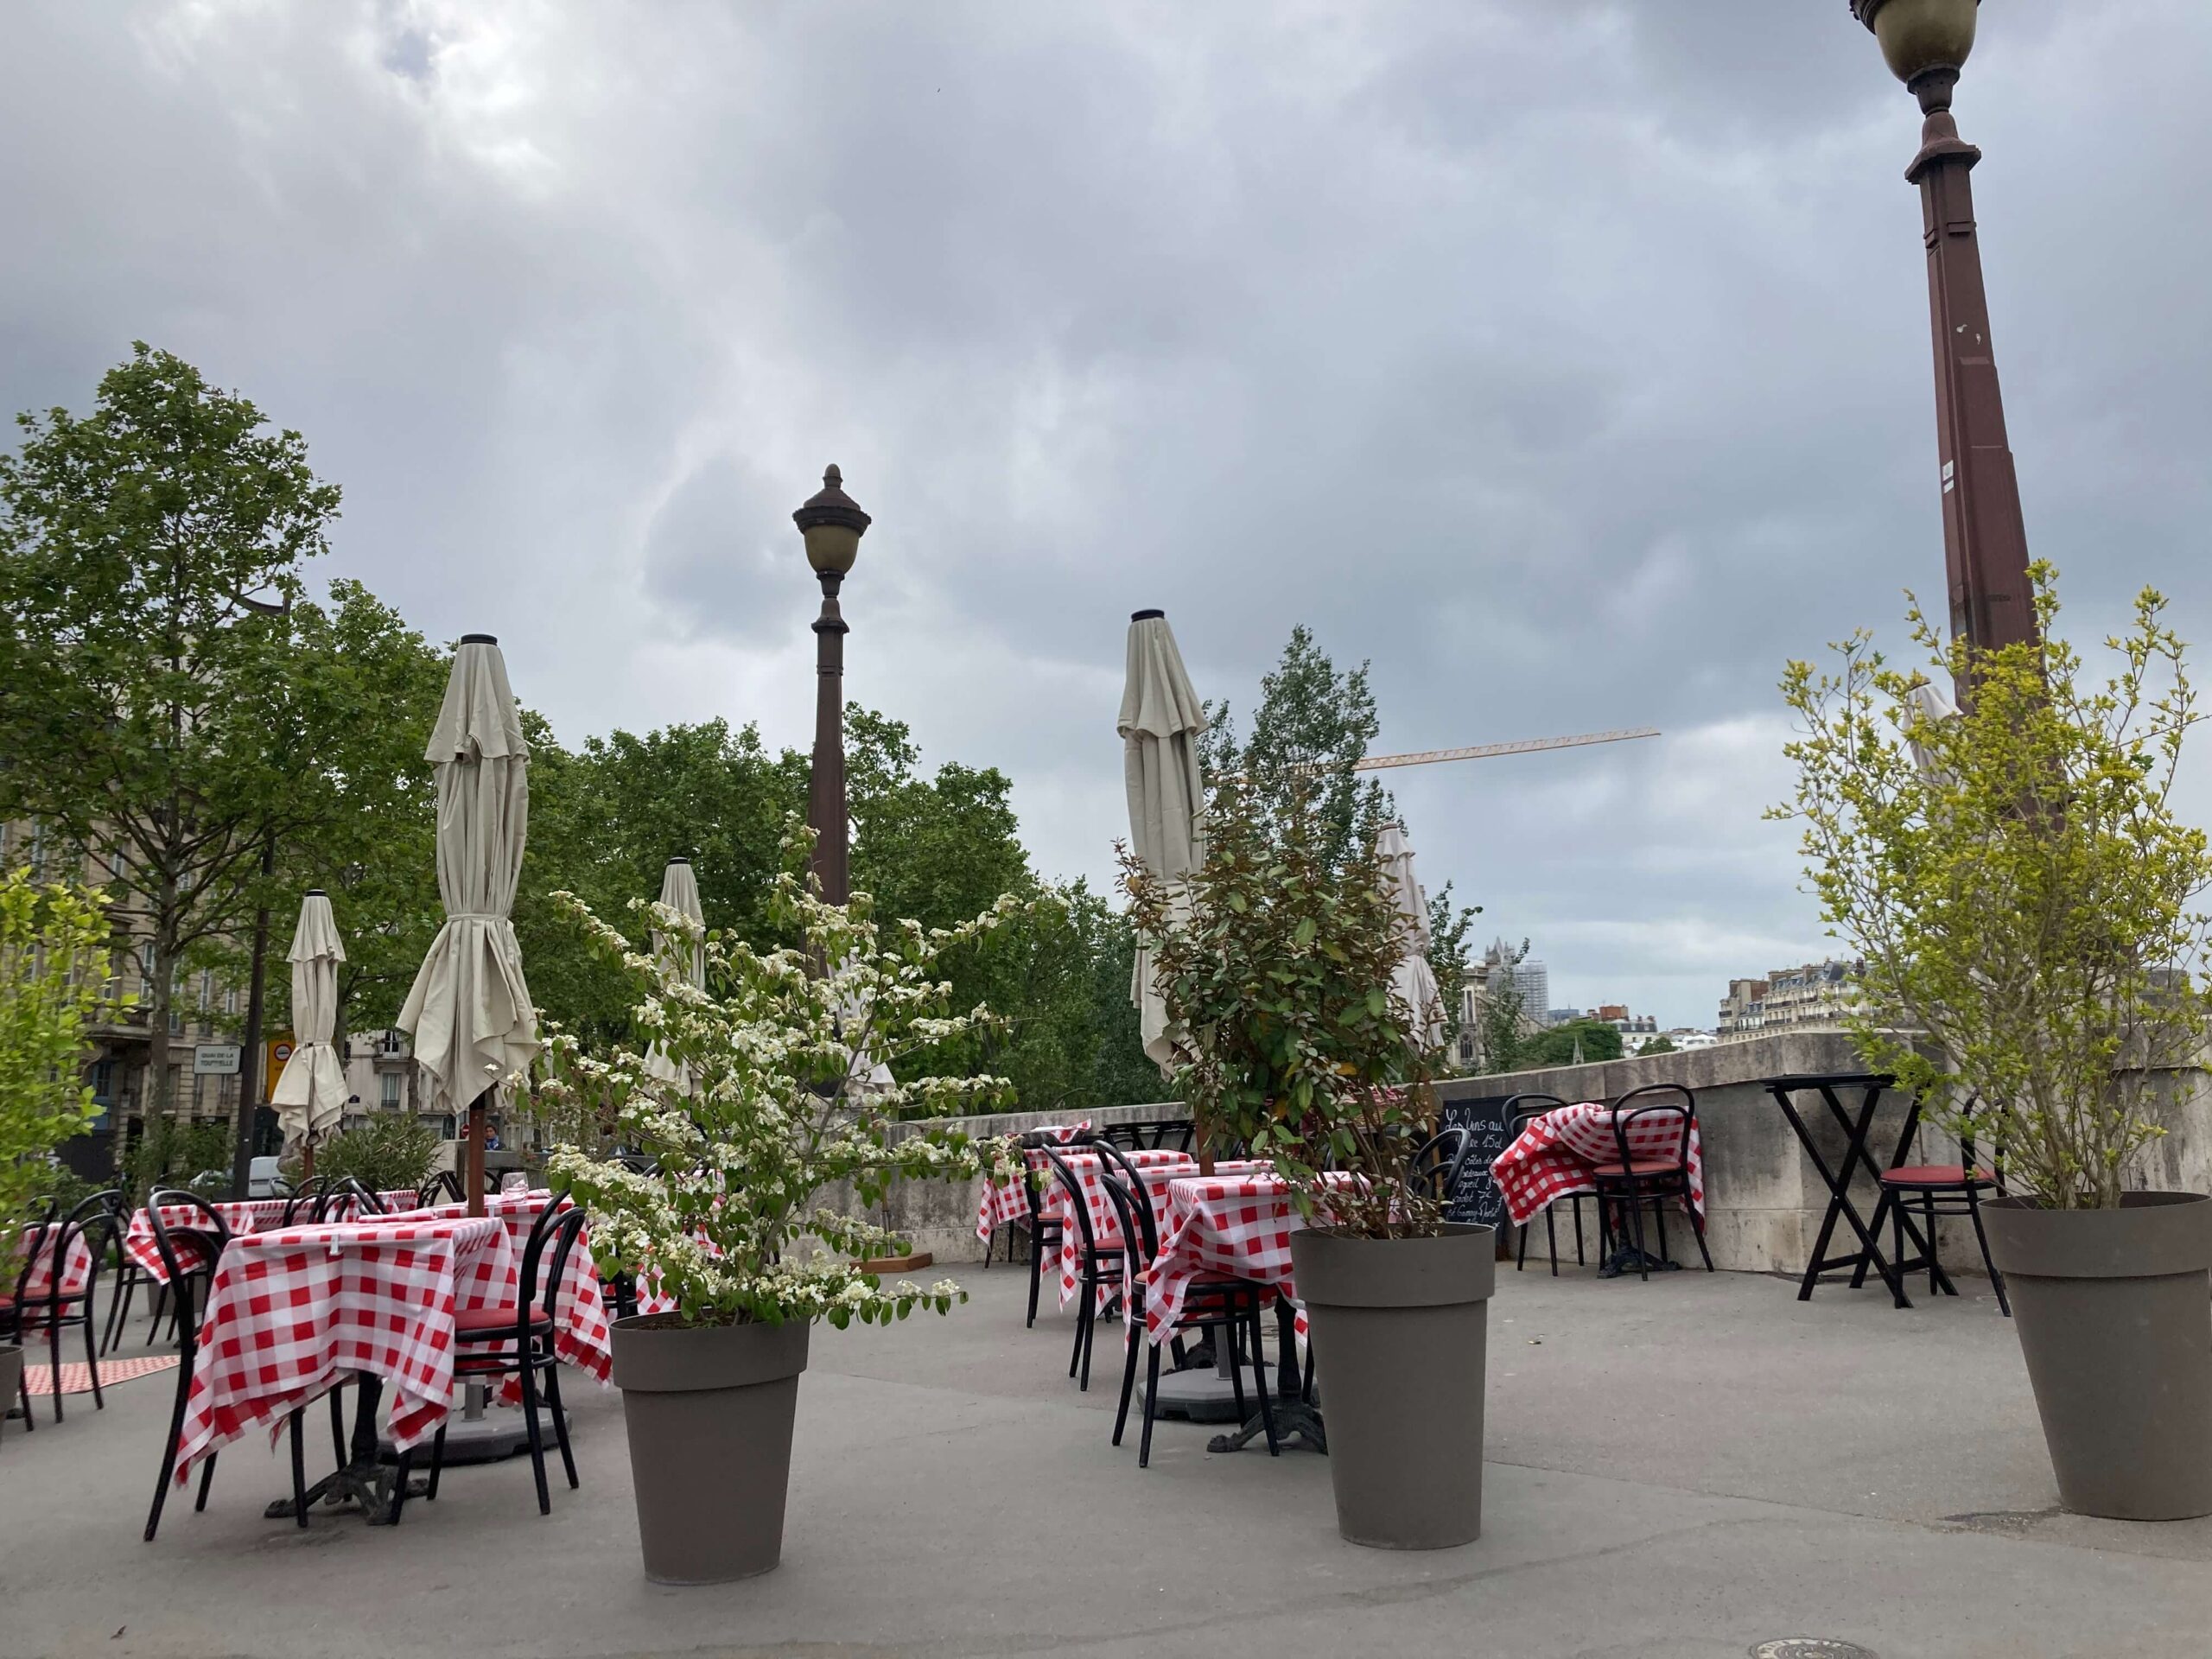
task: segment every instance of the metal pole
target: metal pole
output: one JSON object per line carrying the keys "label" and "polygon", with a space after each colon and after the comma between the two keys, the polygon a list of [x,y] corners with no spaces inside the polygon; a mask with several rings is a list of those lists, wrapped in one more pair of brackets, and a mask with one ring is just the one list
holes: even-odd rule
{"label": "metal pole", "polygon": [[810,766],[808,821],[816,836],[810,866],[826,903],[842,906],[849,897],[849,832],[845,757],[842,741],[842,645],[848,628],[837,603],[842,573],[818,571],[823,598],[821,613],[812,626],[817,639],[817,728]]}
{"label": "metal pole", "polygon": [[[271,917],[265,905],[257,909],[251,960],[247,1014],[240,1062],[238,1114],[235,1130],[232,1186],[234,1198],[243,1201],[250,1197],[254,1123],[261,1087],[260,1075],[265,1006],[264,970]],[[264,887],[273,875],[276,845],[273,835],[265,841],[259,874]]]}
{"label": "metal pole", "polygon": [[1929,278],[1936,397],[1941,494],[1951,632],[1984,651],[2037,638],[2023,516],[1993,356],[1969,177],[1981,151],[1961,139],[1949,111],[1958,71],[1942,67],[1917,76],[1910,85],[1925,114],[1922,147],[1905,174],[1921,190]]}

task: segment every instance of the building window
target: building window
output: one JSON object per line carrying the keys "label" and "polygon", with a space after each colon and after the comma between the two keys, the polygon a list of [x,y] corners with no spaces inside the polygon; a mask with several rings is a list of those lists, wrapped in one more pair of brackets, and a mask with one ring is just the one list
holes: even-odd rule
{"label": "building window", "polygon": [[402,1080],[398,1074],[388,1071],[380,1077],[380,1104],[384,1110],[393,1111],[399,1109],[401,1103]]}

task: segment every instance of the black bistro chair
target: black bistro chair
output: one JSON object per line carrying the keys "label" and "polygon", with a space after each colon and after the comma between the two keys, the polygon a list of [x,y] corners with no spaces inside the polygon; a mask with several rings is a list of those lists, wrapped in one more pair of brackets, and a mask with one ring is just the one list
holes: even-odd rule
{"label": "black bistro chair", "polygon": [[354,1220],[387,1213],[381,1198],[353,1176],[349,1175],[330,1182],[315,1203],[312,1218],[316,1223]]}
{"label": "black bistro chair", "polygon": [[[1893,1231],[1892,1261],[1899,1274],[1925,1268],[1929,1274],[1931,1296],[1945,1290],[1956,1296],[1957,1288],[1942,1272],[1937,1256],[1937,1217],[1964,1217],[1970,1219],[2001,1314],[2011,1316],[2003,1276],[1993,1266],[1979,1209],[1983,1193],[2006,1194],[2002,1147],[1994,1147],[1986,1166],[1978,1161],[1975,1139],[1968,1134],[1961,1138],[1961,1163],[1902,1165],[1884,1171],[1879,1177],[1880,1196],[1869,1232],[1878,1238],[1885,1211]],[[1905,1215],[1916,1206],[1924,1224],[1924,1255],[1908,1258],[1905,1255]]]}
{"label": "black bistro chair", "polygon": [[[1037,1315],[1044,1264],[1047,1259],[1057,1260],[1063,1241],[1063,1224],[1057,1219],[1047,1220],[1043,1215],[1037,1171],[1028,1167],[1021,1177],[1027,1212],[1027,1222],[1014,1224],[1024,1227],[1029,1237],[1029,1282],[1026,1328],[1033,1328]],[[1026,1164],[1028,1154],[1046,1152],[1057,1143],[1051,1137],[1031,1132],[1020,1137]]]}
{"label": "black bistro chair", "polygon": [[[1100,1290],[1106,1290],[1109,1300],[1118,1296],[1123,1281],[1124,1245],[1100,1245],[1096,1236],[1080,1179],[1058,1150],[1046,1147],[1042,1152],[1068,1199],[1065,1207],[1077,1230],[1078,1279],[1077,1324],[1068,1375],[1079,1378],[1079,1390],[1087,1391]],[[1098,1152],[1102,1158],[1119,1151],[1109,1143],[1093,1142],[1086,1149]],[[1053,1231],[1060,1236],[1069,1223],[1064,1219]],[[1116,1158],[1116,1161],[1128,1168],[1127,1160]],[[1033,1273],[1033,1292],[1037,1280]]]}
{"label": "black bistro chair", "polygon": [[459,1177],[450,1169],[437,1173],[419,1186],[416,1192],[417,1208],[427,1208],[443,1204],[466,1202]]}
{"label": "black bistro chair", "polygon": [[[186,1416],[205,1302],[198,1287],[212,1284],[213,1269],[232,1237],[226,1223],[204,1198],[180,1188],[151,1192],[147,1202],[155,1243],[171,1287],[181,1350],[173,1412],[164,1442],[157,1484],[143,1538],[154,1541],[175,1474],[179,1438]],[[302,1407],[288,1415],[294,1506],[297,1527],[308,1527]],[[204,1511],[217,1458],[213,1452],[202,1460],[194,1511]],[[163,1207],[196,1211],[189,1226],[170,1226],[161,1215]]]}
{"label": "black bistro chair", "polygon": [[[1160,1350],[1145,1330],[1147,1287],[1143,1267],[1159,1257],[1160,1242],[1150,1199],[1139,1173],[1117,1147],[1101,1144],[1102,1176],[1123,1235],[1139,1251],[1122,1295],[1126,1363],[1111,1444],[1121,1445],[1134,1389],[1139,1346],[1147,1350],[1147,1393],[1140,1442],[1140,1468],[1147,1467],[1160,1372]],[[1274,1385],[1268,1372],[1262,1343],[1262,1312],[1272,1293],[1255,1281],[1225,1275],[1207,1275],[1193,1282],[1171,1334],[1199,1328],[1217,1332],[1215,1340],[1230,1344],[1231,1382],[1237,1421],[1243,1422],[1246,1407],[1243,1380],[1243,1338],[1248,1338],[1262,1420],[1270,1456],[1281,1454],[1271,1401]]]}
{"label": "black bistro chair", "polygon": [[327,1196],[335,1183],[331,1177],[317,1177],[303,1182],[287,1197],[279,1225],[287,1227],[323,1220]]}
{"label": "black bistro chair", "polygon": [[[567,1262],[585,1221],[585,1210],[575,1205],[563,1210],[557,1197],[548,1202],[533,1223],[523,1257],[518,1301],[512,1306],[464,1312],[456,1315],[455,1377],[467,1382],[512,1374],[518,1376],[538,1508],[542,1516],[551,1513],[539,1414],[539,1372],[543,1372],[544,1399],[551,1409],[556,1439],[569,1489],[580,1485],[562,1402],[556,1344],[561,1290]],[[447,1427],[442,1423],[433,1441],[426,1499],[436,1498],[442,1471]]]}
{"label": "black bistro chair", "polygon": [[[1669,1204],[1679,1201],[1687,1215],[1707,1272],[1715,1270],[1706,1243],[1702,1218],[1690,1193],[1689,1147],[1695,1124],[1694,1094],[1680,1084],[1654,1084],[1629,1091],[1613,1102],[1611,1115],[1617,1155],[1612,1161],[1594,1166],[1602,1225],[1623,1243],[1624,1231],[1632,1230],[1640,1277],[1648,1282],[1652,1256],[1645,1250],[1644,1207],[1651,1208],[1656,1228],[1660,1261],[1669,1260],[1664,1217]],[[1679,1122],[1670,1149],[1641,1157],[1631,1155],[1630,1140],[1637,1121],[1657,1115],[1672,1115]]]}
{"label": "black bistro chair", "polygon": [[[1548,1094],[1523,1093],[1509,1097],[1503,1109],[1508,1145],[1517,1140],[1531,1123],[1567,1104],[1562,1099]],[[1552,1276],[1558,1276],[1559,1264],[1554,1206],[1563,1201],[1570,1204],[1574,1226],[1576,1259],[1579,1266],[1586,1264],[1584,1224],[1580,1206],[1586,1193],[1576,1193],[1554,1200],[1544,1208],[1548,1247]],[[1524,1270],[1529,1227],[1522,1224],[1516,1255],[1516,1271]]]}
{"label": "black bistro chair", "polygon": [[1473,1141],[1470,1131],[1464,1127],[1452,1126],[1440,1129],[1421,1145],[1408,1165],[1408,1185],[1437,1203],[1449,1202],[1471,1152]]}
{"label": "black bistro chair", "polygon": [[[42,1217],[22,1230],[21,1264],[10,1294],[0,1300],[0,1331],[27,1348],[39,1328],[45,1331],[53,1382],[53,1416],[57,1423],[64,1418],[60,1342],[65,1328],[81,1326],[96,1409],[104,1409],[94,1328],[99,1273],[109,1248],[119,1236],[113,1220],[111,1192],[92,1194],[64,1217],[49,1203]],[[86,1283],[80,1290],[63,1290],[64,1274],[73,1243],[81,1237],[88,1248],[92,1262]],[[27,1377],[18,1384],[27,1432],[35,1426]],[[42,1287],[33,1292],[35,1279]]]}
{"label": "black bistro chair", "polygon": [[1103,1141],[1126,1150],[1171,1150],[1191,1153],[1196,1128],[1194,1121],[1185,1118],[1150,1120],[1105,1126],[1090,1137],[1094,1142]]}

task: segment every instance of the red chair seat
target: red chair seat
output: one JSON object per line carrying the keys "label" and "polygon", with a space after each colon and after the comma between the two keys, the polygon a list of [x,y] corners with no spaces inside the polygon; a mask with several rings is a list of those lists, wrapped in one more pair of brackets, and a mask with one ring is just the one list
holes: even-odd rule
{"label": "red chair seat", "polygon": [[[1965,1186],[1970,1182],[1967,1173],[1962,1165],[1901,1166],[1884,1172],[1880,1179],[1886,1185],[1918,1187]],[[1994,1176],[1986,1170],[1976,1170],[1971,1179],[1974,1185],[1994,1185]]]}
{"label": "red chair seat", "polygon": [[1596,1165],[1592,1173],[1601,1177],[1621,1178],[1630,1174],[1643,1177],[1681,1173],[1684,1166],[1672,1159],[1656,1159],[1652,1160],[1633,1160],[1625,1166],[1618,1161]]}
{"label": "red chair seat", "polygon": [[[513,1306],[461,1310],[455,1314],[456,1334],[465,1339],[484,1339],[490,1337],[512,1334],[518,1322],[518,1310]],[[550,1328],[550,1318],[542,1312],[534,1311],[531,1323],[533,1329]]]}

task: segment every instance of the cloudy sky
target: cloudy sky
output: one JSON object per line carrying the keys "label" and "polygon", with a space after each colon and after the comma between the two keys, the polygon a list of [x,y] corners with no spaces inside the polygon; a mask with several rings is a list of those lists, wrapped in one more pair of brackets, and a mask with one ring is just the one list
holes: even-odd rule
{"label": "cloudy sky", "polygon": [[[499,632],[518,690],[568,737],[724,715],[802,747],[810,735],[812,589],[787,515],[834,459],[875,521],[847,593],[853,695],[910,720],[927,756],[1004,767],[1040,869],[1103,880],[1126,818],[1114,729],[1127,613],[1164,605],[1202,692],[1249,709],[1259,676],[1300,620],[1342,662],[1369,658],[1394,751],[1654,724],[1663,741],[1400,772],[1395,781],[1430,885],[1449,879],[1550,964],[1554,1002],[1625,1000],[1665,1023],[1709,1024],[1725,981],[1821,952],[1786,829],[1759,818],[1784,790],[1780,667],[1859,624],[1893,625],[1907,584],[1940,598],[1942,567],[1917,198],[1902,181],[1917,116],[1841,0],[1249,0],[1245,3],[527,3],[521,0],[196,0],[10,8],[0,17],[0,404],[78,406],[135,337],[177,351],[302,432],[346,500],[329,573],[359,575],[435,637]],[[1975,175],[1996,340],[2033,550],[2063,566],[2075,632],[2101,635],[2145,580],[2168,588],[2186,636],[2212,639],[2203,553],[2212,353],[2203,302],[2212,168],[2212,10],[2197,0],[2007,0],[1989,6],[1957,112],[1988,158]]]}

